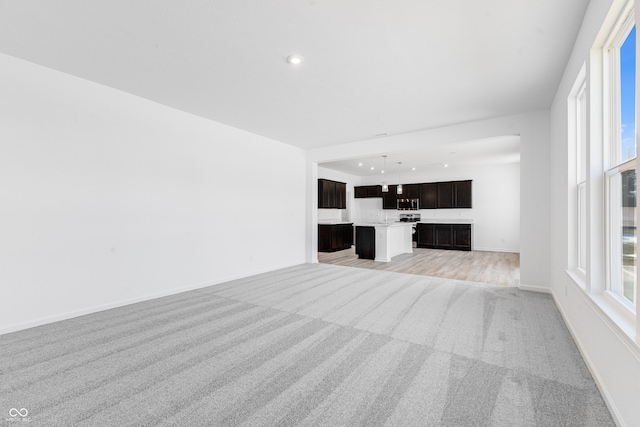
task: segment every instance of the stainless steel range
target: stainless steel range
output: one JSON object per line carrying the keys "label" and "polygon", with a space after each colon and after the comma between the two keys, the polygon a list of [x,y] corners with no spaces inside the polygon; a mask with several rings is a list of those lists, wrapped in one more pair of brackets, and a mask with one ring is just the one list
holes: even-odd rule
{"label": "stainless steel range", "polygon": [[399,221],[402,222],[420,222],[420,214],[418,213],[414,213],[410,214],[406,213],[401,213],[399,216]]}
{"label": "stainless steel range", "polygon": [[420,222],[420,214],[418,213],[401,213],[399,216],[399,221],[402,222],[409,222],[413,223],[412,226],[412,233],[413,247],[416,247],[417,242],[416,227],[417,223]]}

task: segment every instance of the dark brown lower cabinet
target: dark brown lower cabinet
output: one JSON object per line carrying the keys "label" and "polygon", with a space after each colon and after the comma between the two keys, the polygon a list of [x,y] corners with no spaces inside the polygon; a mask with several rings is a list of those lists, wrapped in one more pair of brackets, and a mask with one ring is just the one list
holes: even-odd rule
{"label": "dark brown lower cabinet", "polygon": [[435,248],[442,249],[453,249],[453,239],[451,226],[446,224],[437,224],[435,227]]}
{"label": "dark brown lower cabinet", "polygon": [[452,232],[452,248],[458,250],[463,250],[470,251],[472,247],[471,242],[471,224],[458,224],[451,226]]}
{"label": "dark brown lower cabinet", "polygon": [[368,259],[375,260],[375,227],[361,226],[356,226],[356,253],[360,259]]}
{"label": "dark brown lower cabinet", "polygon": [[353,224],[349,223],[350,224],[318,224],[318,252],[333,252],[351,248],[353,244]]}
{"label": "dark brown lower cabinet", "polygon": [[417,238],[417,247],[420,248],[446,249],[470,251],[472,249],[471,230],[471,224],[461,224],[419,223],[416,228]]}
{"label": "dark brown lower cabinet", "polygon": [[435,224],[418,223],[416,227],[416,239],[418,248],[435,248]]}

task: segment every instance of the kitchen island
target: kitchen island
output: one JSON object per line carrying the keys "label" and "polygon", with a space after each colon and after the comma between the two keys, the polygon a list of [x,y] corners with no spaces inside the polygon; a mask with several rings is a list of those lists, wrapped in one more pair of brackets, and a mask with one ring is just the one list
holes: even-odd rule
{"label": "kitchen island", "polygon": [[387,223],[356,223],[356,252],[360,258],[371,259],[381,262],[390,262],[391,258],[400,254],[413,252],[412,236],[413,232],[413,224],[408,222],[391,222]]}

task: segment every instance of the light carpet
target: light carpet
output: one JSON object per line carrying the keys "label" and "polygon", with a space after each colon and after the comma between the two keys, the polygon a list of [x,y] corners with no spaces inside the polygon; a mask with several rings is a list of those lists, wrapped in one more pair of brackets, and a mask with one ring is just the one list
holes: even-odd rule
{"label": "light carpet", "polygon": [[61,426],[144,426],[167,425],[194,426],[564,426],[611,426],[615,425],[551,297],[514,288],[329,265],[307,264],[0,336],[0,422],[15,426],[17,421],[30,421],[32,425]]}

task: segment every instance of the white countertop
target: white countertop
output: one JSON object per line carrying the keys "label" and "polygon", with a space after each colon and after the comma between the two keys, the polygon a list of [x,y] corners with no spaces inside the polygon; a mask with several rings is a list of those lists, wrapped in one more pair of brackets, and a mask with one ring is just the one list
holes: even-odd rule
{"label": "white countertop", "polygon": [[473,224],[475,220],[471,219],[459,219],[461,218],[453,219],[439,219],[433,218],[435,219],[426,219],[419,221],[421,223],[430,224],[436,224],[440,223],[449,224]]}
{"label": "white countertop", "polygon": [[391,221],[387,223],[382,222],[362,223],[356,223],[353,225],[358,226],[379,227],[389,227],[408,226],[412,226],[416,224],[415,222],[391,222]]}
{"label": "white countertop", "polygon": [[323,221],[318,221],[318,225],[340,225],[353,224],[353,222],[345,221],[338,221],[336,220],[332,221],[328,220],[330,221],[321,220]]}
{"label": "white countertop", "polygon": [[441,219],[435,218],[433,219],[427,219],[416,222],[410,222],[390,221],[386,223],[382,222],[355,222],[332,220],[326,220],[318,221],[318,225],[333,225],[352,224],[355,226],[369,226],[382,227],[405,226],[413,226],[418,223],[431,224],[474,224],[474,219],[462,219],[458,218],[454,219]]}

